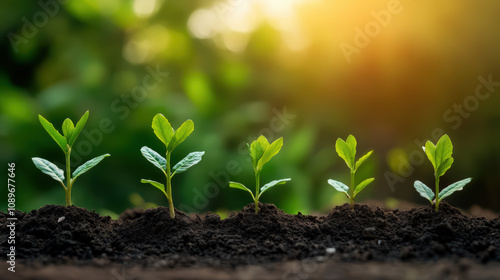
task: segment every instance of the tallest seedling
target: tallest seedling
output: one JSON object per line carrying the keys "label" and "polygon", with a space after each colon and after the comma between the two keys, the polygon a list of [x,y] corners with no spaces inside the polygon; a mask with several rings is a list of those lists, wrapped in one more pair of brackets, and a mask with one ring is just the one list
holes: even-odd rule
{"label": "tallest seedling", "polygon": [[186,120],[175,132],[168,120],[162,115],[162,114],[158,114],[153,118],[152,127],[156,136],[166,145],[166,159],[153,150],[145,146],[141,148],[141,152],[145,158],[162,171],[166,177],[166,186],[156,181],[142,179],[141,183],[149,183],[163,192],[167,198],[169,205],[170,217],[175,219],[175,212],[172,199],[171,180],[174,175],[185,171],[196,164],[200,162],[205,152],[192,152],[179,162],[171,170],[171,161],[170,159],[172,151],[190,135],[194,130],[194,124],[192,120]]}
{"label": "tallest seedling", "polygon": [[79,176],[92,168],[100,162],[106,157],[110,156],[109,154],[105,154],[88,161],[79,167],[71,174],[70,159],[72,148],[79,134],[83,129],[89,116],[89,112],[87,110],[75,126],[72,121],[67,117],[64,121],[62,127],[63,134],[62,135],[54,128],[53,124],[46,120],[43,116],[39,115],[39,120],[41,124],[52,138],[53,138],[63,151],[65,155],[66,167],[66,177],[67,181],[66,186],[63,181],[65,180],[64,171],[59,168],[54,164],[47,160],[36,157],[32,158],[33,161],[36,167],[46,174],[50,176],[57,181],[59,181],[65,190],[66,194],[66,206],[72,205],[71,198],[71,192],[74,183]]}

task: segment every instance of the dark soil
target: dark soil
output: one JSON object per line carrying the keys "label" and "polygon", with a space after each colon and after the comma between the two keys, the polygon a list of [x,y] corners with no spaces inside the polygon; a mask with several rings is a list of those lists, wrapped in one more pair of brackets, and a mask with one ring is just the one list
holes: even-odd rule
{"label": "dark soil", "polygon": [[[334,264],[351,263],[402,263],[414,264],[444,262],[461,267],[486,264],[496,266],[500,263],[500,218],[489,219],[466,216],[456,209],[443,202],[437,214],[431,207],[412,209],[407,211],[385,210],[364,205],[355,205],[352,210],[348,204],[336,207],[326,216],[292,215],[284,213],[271,204],[262,204],[260,214],[255,214],[253,203],[223,221],[215,214],[191,217],[177,210],[175,219],[170,219],[168,208],[161,207],[144,211],[130,210],[123,213],[117,222],[76,206],[68,207],[49,205],[27,213],[17,212],[17,261],[29,267],[51,264],[105,266],[122,265],[128,266],[139,265],[148,268],[156,268],[237,269],[244,265],[278,265],[296,261],[303,262],[309,260]],[[3,211],[0,215],[1,229],[1,243],[6,244],[7,234],[6,215]]]}

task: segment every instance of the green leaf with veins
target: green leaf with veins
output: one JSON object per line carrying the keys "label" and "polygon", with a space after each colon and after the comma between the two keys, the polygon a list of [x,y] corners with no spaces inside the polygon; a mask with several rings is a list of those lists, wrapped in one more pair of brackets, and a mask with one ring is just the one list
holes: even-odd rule
{"label": "green leaf with veins", "polygon": [[39,115],[39,120],[41,124],[48,133],[61,148],[66,154],[68,152],[67,141],[65,137],[54,128],[53,124],[46,120],[43,116]]}
{"label": "green leaf with veins", "polygon": [[199,152],[192,152],[190,153],[173,167],[172,176],[175,174],[181,173],[187,170],[198,163],[202,160],[202,156],[206,153],[203,151]]}
{"label": "green leaf with veins", "polygon": [[152,127],[154,132],[157,137],[167,146],[168,146],[174,134],[174,131],[168,120],[162,114],[158,114],[153,118]]}
{"label": "green leaf with veins", "polygon": [[80,166],[73,172],[72,177],[73,175],[73,180],[76,180],[76,178],[85,173],[102,161],[105,157],[109,157],[111,155],[109,154],[105,154],[100,156],[99,156],[92,159],[86,162]]}
{"label": "green leaf with veins", "polygon": [[145,146],[140,149],[140,150],[143,156],[150,162],[165,173],[166,169],[166,159],[162,156],[150,148],[146,146]]}
{"label": "green leaf with veins", "polygon": [[36,157],[33,157],[32,160],[36,167],[40,170],[45,174],[46,174],[53,178],[53,179],[62,183],[65,178],[63,170],[62,170],[56,166],[56,165],[45,159]]}

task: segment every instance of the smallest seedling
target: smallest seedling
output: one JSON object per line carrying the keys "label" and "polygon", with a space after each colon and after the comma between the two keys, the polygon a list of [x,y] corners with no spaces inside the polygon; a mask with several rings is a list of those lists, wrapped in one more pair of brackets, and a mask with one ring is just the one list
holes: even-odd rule
{"label": "smallest seedling", "polygon": [[343,183],[335,180],[329,179],[328,183],[336,189],[337,191],[345,193],[348,198],[350,198],[351,207],[354,203],[354,199],[356,195],[360,192],[369,184],[374,181],[374,178],[370,178],[365,180],[360,183],[354,188],[355,184],[355,174],[358,169],[371,155],[373,151],[368,152],[367,154],[363,156],[357,161],[355,160],[356,156],[356,152],[357,142],[353,135],[349,135],[345,141],[340,138],[337,139],[336,144],[336,151],[341,158],[345,161],[350,170],[351,180],[351,194],[349,194],[349,187]]}
{"label": "smallest seedling", "polygon": [[257,140],[253,141],[248,147],[254,169],[256,183],[256,187],[255,195],[247,187],[240,183],[230,181],[229,184],[230,187],[246,191],[250,193],[254,202],[255,206],[255,213],[257,214],[259,210],[258,204],[260,196],[267,190],[274,186],[284,184],[292,179],[289,178],[277,180],[274,180],[266,184],[260,189],[260,176],[263,166],[273,157],[278,153],[283,145],[283,138],[276,139],[271,145],[265,136],[260,136]]}
{"label": "smallest seedling", "polygon": [[444,134],[438,141],[436,145],[429,141],[427,141],[424,147],[422,147],[433,166],[435,179],[435,193],[428,187],[420,181],[415,181],[414,186],[418,193],[423,197],[430,201],[432,205],[434,199],[435,210],[438,211],[440,201],[454,193],[454,192],[462,190],[464,186],[470,182],[472,178],[463,179],[450,185],[439,192],[439,180],[451,166],[454,160],[452,157],[453,147],[452,143],[448,135]]}

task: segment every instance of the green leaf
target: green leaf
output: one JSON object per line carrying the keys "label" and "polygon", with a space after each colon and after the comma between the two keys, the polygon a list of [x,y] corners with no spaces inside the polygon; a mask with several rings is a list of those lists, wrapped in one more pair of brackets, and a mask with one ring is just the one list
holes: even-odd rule
{"label": "green leaf", "polygon": [[85,173],[102,161],[104,158],[110,156],[110,154],[106,154],[99,156],[92,159],[86,162],[80,166],[72,173],[73,179],[74,180],[81,175]]}
{"label": "green leaf", "polygon": [[369,152],[358,160],[355,165],[355,169],[356,171],[359,167],[360,166],[372,155],[373,151],[371,151]]}
{"label": "green leaf", "polygon": [[172,176],[175,174],[184,172],[185,171],[198,163],[202,160],[202,156],[206,153],[203,151],[199,152],[192,152],[190,153],[184,158],[176,164],[173,168]]}
{"label": "green leaf", "polygon": [[168,120],[161,114],[159,113],[153,118],[152,127],[156,136],[168,147],[169,144],[174,134],[174,131]]}
{"label": "green leaf", "polygon": [[280,138],[276,140],[267,147],[258,162],[257,166],[258,170],[262,170],[263,167],[265,163],[266,163],[279,152],[283,145],[283,139],[281,136]]}
{"label": "green leaf", "polygon": [[[452,156],[453,146],[449,137],[446,133],[439,140],[436,145],[435,153],[434,158],[435,156],[436,166],[436,170],[439,170],[441,166],[445,163],[446,160]],[[450,165],[445,171],[450,167],[452,162],[451,161]]]}
{"label": "green leaf", "polygon": [[257,170],[257,167],[259,160],[262,156],[266,148],[262,146],[267,142],[268,146],[269,144],[264,136],[260,136],[257,140],[253,141],[249,147],[249,150],[252,161],[252,164],[254,168],[254,170]]}
{"label": "green leaf", "polygon": [[194,124],[192,120],[188,119],[176,130],[168,146],[168,151],[172,151],[190,135],[194,130]]}
{"label": "green leaf", "polygon": [[349,135],[346,140],[346,144],[348,145],[350,150],[351,150],[352,162],[354,167],[354,165],[356,153],[357,142],[354,136],[353,135]]}
{"label": "green leaf", "polygon": [[258,137],[257,141],[261,146],[264,151],[268,149],[270,145],[270,144],[268,140],[265,136],[262,135]]}
{"label": "green leaf", "polygon": [[67,141],[65,137],[58,132],[54,127],[52,123],[51,123],[43,117],[44,116],[39,115],[39,120],[41,124],[48,133],[56,142],[66,154],[68,151]]}
{"label": "green leaf", "polygon": [[368,185],[372,182],[373,182],[375,178],[370,178],[368,179],[367,179],[358,184],[356,188],[355,189],[353,197],[354,195],[354,197],[360,192]]}
{"label": "green leaf", "polygon": [[63,170],[59,168],[54,164],[47,160],[41,158],[35,157],[33,157],[32,160],[36,167],[43,172],[43,173],[48,175],[53,178],[53,179],[62,183],[65,178]]}
{"label": "green leaf", "polygon": [[73,133],[75,129],[73,122],[68,118],[66,118],[63,123],[62,128],[63,134],[65,137],[68,143],[71,138],[71,136]]}
{"label": "green leaf", "polygon": [[337,154],[345,161],[347,165],[350,169],[354,169],[354,163],[351,151],[348,145],[345,141],[340,138],[338,138],[335,146]]}
{"label": "green leaf", "polygon": [[416,190],[420,195],[428,200],[432,203],[433,200],[435,196],[434,192],[431,189],[421,182],[417,180],[417,181],[414,182],[414,187]]}
{"label": "green leaf", "polygon": [[229,187],[238,189],[242,190],[247,191],[251,194],[253,200],[255,200],[254,193],[253,195],[252,191],[242,184],[240,183],[230,181],[229,183]]}
{"label": "green leaf", "polygon": [[284,184],[287,182],[291,181],[291,178],[288,178],[284,179],[274,180],[264,185],[261,189],[259,194],[257,198],[261,198],[259,197],[267,190],[274,186]]}
{"label": "green leaf", "polygon": [[166,159],[156,152],[150,148],[146,146],[143,146],[140,150],[143,156],[150,162],[165,173],[166,169]]}
{"label": "green leaf", "polygon": [[165,186],[162,184],[158,182],[152,180],[142,179],[141,178],[141,183],[148,183],[157,188],[163,192],[167,198],[168,200],[168,195],[165,190]]}
{"label": "green leaf", "polygon": [[334,187],[337,191],[345,193],[348,196],[346,197],[350,197],[348,193],[349,189],[349,187],[343,183],[332,179],[329,179],[328,182],[330,185]]}
{"label": "green leaf", "polygon": [[439,199],[440,201],[445,198],[449,196],[455,192],[458,191],[462,190],[464,186],[470,182],[471,182],[472,178],[468,178],[454,183],[450,185],[444,189],[439,193]]}
{"label": "green leaf", "polygon": [[77,123],[69,141],[68,140],[68,144],[71,148],[72,147],[78,136],[83,129],[88,119],[89,115],[89,111],[87,110],[80,119]]}
{"label": "green leaf", "polygon": [[436,171],[438,166],[436,165],[435,154],[436,147],[435,146],[432,142],[428,141],[427,141],[425,145],[424,150],[429,160],[433,166]]}
{"label": "green leaf", "polygon": [[437,170],[435,171],[438,177],[440,177],[444,175],[446,171],[450,168],[454,161],[455,160],[451,157],[449,157],[442,163],[441,164]]}

